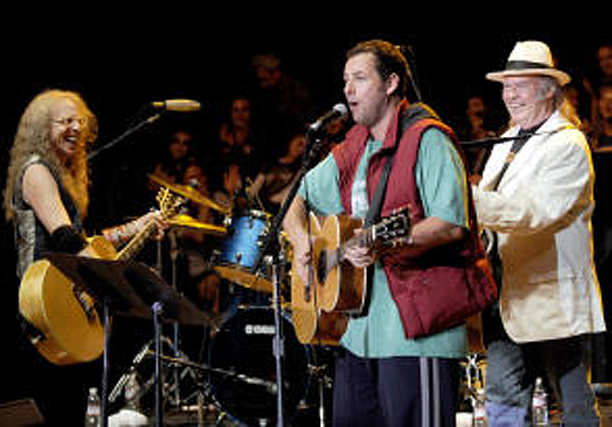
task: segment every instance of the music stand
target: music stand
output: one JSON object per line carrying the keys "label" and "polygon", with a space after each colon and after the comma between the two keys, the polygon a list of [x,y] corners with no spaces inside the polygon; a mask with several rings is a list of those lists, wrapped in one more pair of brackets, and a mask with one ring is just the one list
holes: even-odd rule
{"label": "music stand", "polygon": [[107,408],[108,404],[108,357],[110,329],[110,313],[131,317],[148,319],[153,318],[154,324],[155,359],[155,409],[156,425],[161,426],[163,418],[161,367],[161,323],[165,320],[188,325],[210,325],[214,323],[213,317],[201,311],[190,301],[180,295],[160,277],[158,273],[140,262],[105,260],[58,253],[48,255],[49,261],[60,270],[77,285],[86,290],[98,303],[102,303],[104,324],[104,345],[101,405],[102,426],[106,427],[108,422]]}

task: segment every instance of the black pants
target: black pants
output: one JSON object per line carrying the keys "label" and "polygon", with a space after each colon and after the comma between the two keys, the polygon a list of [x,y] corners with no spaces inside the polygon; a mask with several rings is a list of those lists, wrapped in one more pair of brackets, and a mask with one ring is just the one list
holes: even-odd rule
{"label": "black pants", "polygon": [[368,426],[405,427],[454,426],[458,384],[458,361],[453,359],[409,357],[398,357],[374,359],[361,358],[343,350],[336,360],[334,391],[334,426]]}

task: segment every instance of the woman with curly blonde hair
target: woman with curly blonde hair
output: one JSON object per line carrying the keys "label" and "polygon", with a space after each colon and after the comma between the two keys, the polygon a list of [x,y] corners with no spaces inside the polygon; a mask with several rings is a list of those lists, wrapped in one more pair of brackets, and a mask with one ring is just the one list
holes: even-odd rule
{"label": "woman with curly blonde hair", "polygon": [[[80,214],[85,217],[88,203],[88,192],[89,178],[86,155],[86,144],[94,141],[97,135],[96,118],[79,95],[73,92],[54,90],[48,90],[38,95],[27,107],[21,118],[13,146],[5,191],[4,209],[6,218],[12,221],[15,217],[15,208],[13,204],[13,197],[15,193],[15,184],[26,163],[36,156],[44,160],[61,176],[63,184],[79,208]],[[50,125],[64,128],[71,135],[66,135],[66,145],[71,144],[70,148],[73,154],[63,153],[60,147],[54,146],[49,129]],[[52,110],[60,108],[67,103],[73,104],[71,108],[78,114],[73,117],[56,118],[61,113],[52,114]],[[80,130],[73,130],[77,125]]]}
{"label": "woman with curly blonde hair", "polygon": [[[18,254],[17,274],[20,280],[31,264],[49,253],[58,252],[95,256],[95,252],[87,244],[83,227],[89,201],[88,193],[90,182],[87,160],[87,148],[97,137],[97,123],[96,118],[80,95],[74,92],[61,90],[45,90],[35,97],[26,108],[20,120],[12,148],[6,186],[4,190],[4,209],[6,219],[15,225],[15,243]],[[83,378],[76,378],[79,383],[67,388],[69,373],[78,368],[71,368],[67,372],[65,367],[53,369],[47,364],[41,367],[37,375],[38,357],[31,360],[31,378],[27,385],[37,400],[49,425],[76,425],[67,421],[68,417],[76,423],[82,422],[84,415],[84,407],[79,411],[78,399],[83,400]],[[152,221],[158,226],[160,238],[166,225],[159,212],[151,212],[127,224],[104,231],[104,236],[115,246],[125,242]],[[60,396],[50,385],[52,377],[63,383],[62,394],[69,388],[74,388],[75,396]],[[34,329],[25,318],[21,320],[24,330],[31,338],[43,334]]]}
{"label": "woman with curly blonde hair", "polygon": [[[95,116],[78,93],[60,90],[46,90],[34,98],[26,108],[20,120],[12,149],[6,186],[4,192],[4,209],[6,219],[15,224],[18,259],[18,277],[22,276],[28,266],[35,260],[43,257],[46,252],[58,252],[78,253],[86,248],[82,222],[86,216],[89,199],[88,191],[90,182],[87,160],[87,146],[97,138],[97,122]],[[153,220],[159,223],[161,230],[164,226],[158,213],[150,213],[127,225],[107,230],[103,233],[110,242],[116,245],[127,240],[148,223]]]}

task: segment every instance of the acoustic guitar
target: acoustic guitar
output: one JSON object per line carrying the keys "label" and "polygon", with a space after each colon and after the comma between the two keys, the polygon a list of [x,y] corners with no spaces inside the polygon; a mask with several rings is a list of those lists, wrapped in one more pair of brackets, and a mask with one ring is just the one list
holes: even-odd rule
{"label": "acoustic guitar", "polygon": [[296,262],[292,263],[291,282],[291,304],[292,318],[299,341],[305,344],[337,345],[347,326],[348,316],[362,313],[366,304],[368,284],[367,269],[354,267],[344,257],[346,249],[352,245],[357,245],[389,250],[406,242],[410,232],[410,214],[407,206],[394,212],[377,223],[355,234],[355,230],[363,226],[362,220],[344,215],[335,215],[324,218],[322,224],[312,212],[309,219],[310,229],[315,237],[312,266],[309,273],[311,286],[306,286],[296,271]]}
{"label": "acoustic guitar", "polygon": [[[80,287],[76,285],[45,258],[30,264],[21,281],[19,293],[19,309],[21,314],[40,334],[32,337],[31,341],[41,355],[50,362],[57,365],[70,365],[94,360],[102,354],[104,346],[104,329],[94,299]],[[130,260],[137,254],[147,240],[156,230],[156,226],[152,220],[130,240],[121,251],[117,252],[112,244],[102,236],[96,236],[88,240],[89,245],[99,258],[111,260]],[[160,211],[164,218],[170,218],[177,214],[179,207],[184,203],[184,199],[171,193],[167,188],[162,188],[157,195]]]}

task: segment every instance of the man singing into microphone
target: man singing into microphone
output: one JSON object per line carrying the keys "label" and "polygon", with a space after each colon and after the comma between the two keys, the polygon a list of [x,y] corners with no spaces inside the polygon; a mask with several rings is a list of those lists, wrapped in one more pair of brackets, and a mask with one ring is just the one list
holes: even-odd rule
{"label": "man singing into microphone", "polygon": [[[306,175],[283,224],[294,248],[294,262],[302,279],[306,282],[312,255],[306,220],[308,208],[320,215],[343,214],[364,218],[369,208],[380,172],[390,150],[394,157],[381,211],[383,217],[400,206],[411,205],[413,226],[408,244],[385,257],[366,247],[350,247],[345,256],[354,267],[374,266],[367,308],[363,315],[351,318],[341,341],[342,349],[336,360],[333,413],[335,426],[404,426],[455,425],[456,384],[453,379],[457,360],[466,353],[465,325],[460,323],[415,339],[407,339],[406,313],[411,309],[399,303],[398,293],[414,284],[413,278],[420,277],[419,286],[427,286],[427,281],[463,280],[465,273],[459,278],[433,274],[448,256],[463,260],[471,259],[471,248],[477,247],[463,161],[453,142],[452,131],[425,106],[408,104],[406,99],[410,78],[408,64],[399,50],[387,41],[373,40],[358,44],[348,52],[344,70],[344,92],[356,125],[348,133],[345,141],[336,147],[332,153]],[[398,135],[398,124],[413,113],[419,117]]]}

